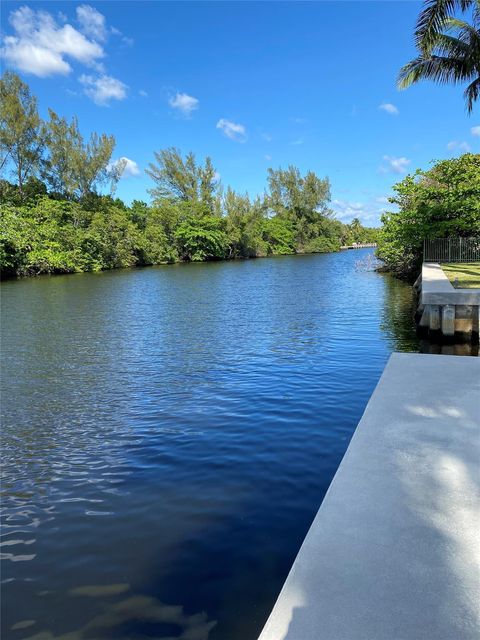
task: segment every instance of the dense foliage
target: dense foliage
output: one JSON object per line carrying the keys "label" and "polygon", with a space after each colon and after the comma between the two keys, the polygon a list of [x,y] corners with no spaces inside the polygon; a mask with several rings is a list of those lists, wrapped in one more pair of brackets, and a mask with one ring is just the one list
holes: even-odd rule
{"label": "dense foliage", "polygon": [[[0,182],[0,198],[3,213],[0,234],[0,262],[4,276],[88,271],[182,261],[199,261],[290,254],[302,251],[335,251],[344,243],[373,240],[375,231],[361,226],[358,220],[346,226],[325,214],[309,224],[289,213],[270,215],[267,203],[259,201],[251,202],[248,196],[240,196],[229,189],[216,203],[217,212],[213,213],[201,202],[163,200],[150,206],[138,200],[127,206],[117,198],[92,194],[81,201],[51,198],[42,182],[31,178],[25,183],[21,199],[17,186],[4,181]],[[308,244],[299,244],[298,238],[308,233]]]}
{"label": "dense foliage", "polygon": [[378,255],[385,263],[387,269],[401,276],[413,276],[420,271],[424,239],[445,238],[452,236],[468,237],[480,235],[480,154],[466,154],[461,157],[438,162],[428,171],[419,170],[394,186],[396,195],[389,200],[398,206],[399,211],[385,213],[382,217],[383,228],[379,238]]}
{"label": "dense foliage", "polygon": [[[268,171],[268,187],[264,196],[253,200],[228,188],[224,191],[209,157],[202,165],[191,152],[184,157],[178,149],[172,148],[156,152],[147,172],[153,182],[150,205],[142,201],[134,201],[129,207],[112,194],[125,166],[111,161],[115,141],[112,136],[93,134],[85,141],[75,117],[70,123],[50,110],[48,122],[43,122],[38,115],[36,99],[30,95],[28,86],[14,74],[7,72],[1,80],[0,145],[3,157],[2,170],[12,170],[16,183],[0,180],[0,201],[3,213],[0,232],[0,265],[4,276],[87,271],[173,262],[244,258],[283,254],[335,251],[343,244],[375,241],[376,230],[364,228],[357,219],[349,225],[336,220],[329,208],[330,186],[328,178],[320,179],[311,171],[304,176],[294,167]],[[110,183],[110,195],[99,195],[99,189]]]}

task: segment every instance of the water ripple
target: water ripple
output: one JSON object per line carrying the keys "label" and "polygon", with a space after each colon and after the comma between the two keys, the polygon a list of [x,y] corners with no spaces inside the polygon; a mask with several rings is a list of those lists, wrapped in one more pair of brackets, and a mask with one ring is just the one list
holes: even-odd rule
{"label": "water ripple", "polygon": [[187,265],[17,281],[2,283],[3,370],[2,375],[3,444],[2,525],[3,638],[188,638],[192,640],[244,640],[256,638],[392,349],[418,350],[411,317],[411,292],[408,286],[378,274],[356,271],[354,251],[335,255],[309,256],[218,264]]}

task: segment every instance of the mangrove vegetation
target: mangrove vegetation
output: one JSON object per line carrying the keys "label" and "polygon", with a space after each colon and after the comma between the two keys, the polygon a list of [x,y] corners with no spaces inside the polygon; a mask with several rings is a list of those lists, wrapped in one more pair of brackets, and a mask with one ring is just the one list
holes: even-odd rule
{"label": "mangrove vegetation", "polygon": [[286,254],[337,251],[341,245],[376,241],[377,230],[364,227],[357,218],[347,225],[336,219],[330,207],[330,182],[311,171],[304,175],[295,167],[269,169],[264,195],[253,198],[222,185],[210,158],[200,162],[192,152],[185,155],[175,147],[156,151],[146,172],[152,181],[149,202],[138,199],[127,205],[115,196],[115,189],[125,167],[121,161],[112,162],[115,140],[113,136],[93,133],[85,140],[76,117],[69,121],[50,110],[48,119],[43,121],[38,114],[37,101],[26,84],[15,74],[7,72],[0,81],[0,139],[4,179],[0,183],[2,218],[0,244],[0,264],[3,276],[78,272],[175,262],[246,258]]}

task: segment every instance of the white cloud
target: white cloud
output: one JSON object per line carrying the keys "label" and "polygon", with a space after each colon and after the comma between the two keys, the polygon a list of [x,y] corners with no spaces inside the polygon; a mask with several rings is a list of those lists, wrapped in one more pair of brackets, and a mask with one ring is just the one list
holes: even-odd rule
{"label": "white cloud", "polygon": [[382,196],[375,198],[375,200],[377,203],[384,204],[389,204],[389,198],[385,196]]}
{"label": "white cloud", "polygon": [[143,90],[139,90],[139,92],[138,92],[141,97],[146,97],[144,98],[148,97],[148,93],[145,90],[141,89]]}
{"label": "white cloud", "polygon": [[82,74],[79,79],[80,83],[84,85],[84,93],[94,101],[97,105],[106,106],[112,100],[122,100],[126,98],[127,92],[127,87],[124,83],[117,79],[107,75],[103,75],[96,78],[90,75]]}
{"label": "white cloud", "polygon": [[0,53],[9,65],[21,71],[41,77],[45,77],[58,74],[67,75],[72,69],[69,63],[65,58],[69,58],[89,66],[98,67],[99,61],[105,54],[103,48],[98,43],[87,38],[68,23],[60,27],[50,13],[42,11],[36,11],[24,6],[10,13],[9,20],[16,35],[7,35],[4,39]]}
{"label": "white cloud", "polygon": [[264,156],[265,160],[270,161],[272,160],[272,156],[271,156],[267,154]]}
{"label": "white cloud", "polygon": [[334,199],[332,202],[332,207],[337,218],[346,223],[351,222],[355,218],[359,218],[361,222],[367,226],[378,226],[380,223],[380,216],[385,211],[385,207],[379,207],[377,203],[370,200],[367,202],[358,202],[339,199]]}
{"label": "white cloud", "polygon": [[81,27],[81,31],[86,35],[98,41],[102,41],[106,40],[107,32],[105,22],[105,16],[89,5],[81,5],[76,8],[77,19]]}
{"label": "white cloud", "polygon": [[8,64],[21,71],[35,75],[39,77],[45,77],[56,74],[67,75],[71,70],[70,65],[57,53],[7,35],[4,39],[4,45],[0,51],[2,56]]}
{"label": "white cloud", "polygon": [[391,172],[400,174],[401,173],[406,173],[407,167],[411,161],[405,157],[396,157],[384,155],[383,160],[385,164],[380,167],[380,171],[383,173]]}
{"label": "white cloud", "polygon": [[350,219],[357,216],[364,211],[364,204],[360,202],[355,202],[342,200],[338,199],[334,199],[332,202],[333,207],[336,213],[338,218],[343,219],[348,218]]}
{"label": "white cloud", "polygon": [[219,184],[221,180],[221,174],[217,171],[216,170],[213,177],[213,181],[215,184]]}
{"label": "white cloud", "polygon": [[470,146],[467,142],[463,141],[462,142],[456,141],[450,141],[447,145],[447,149],[450,151],[454,152],[467,153],[470,151]]}
{"label": "white cloud", "polygon": [[199,100],[196,98],[185,93],[177,93],[169,99],[169,104],[172,108],[176,109],[181,112],[185,116],[190,116],[194,110],[199,109]]}
{"label": "white cloud", "polygon": [[394,104],[390,103],[387,103],[383,102],[385,103],[380,104],[378,108],[392,115],[399,115],[399,110]]}
{"label": "white cloud", "polygon": [[304,140],[302,137],[291,142],[291,145],[295,146],[302,145],[303,145],[305,141]]}
{"label": "white cloud", "polygon": [[245,142],[247,135],[245,126],[241,124],[232,122],[233,121],[221,118],[217,123],[216,128],[221,130],[225,136],[232,140],[239,142]]}
{"label": "white cloud", "polygon": [[473,136],[480,137],[480,126],[475,126],[471,128],[471,135]]}
{"label": "white cloud", "polygon": [[123,156],[117,160],[112,164],[117,165],[120,163],[124,166],[121,177],[124,178],[129,178],[140,175],[140,168],[135,160],[131,160],[125,156]]}
{"label": "white cloud", "polygon": [[261,136],[265,141],[270,142],[274,139],[273,138],[272,135],[266,132],[262,132],[261,135]]}
{"label": "white cloud", "polygon": [[302,117],[294,117],[296,118],[292,118],[292,121],[297,124],[305,124],[307,121],[307,119]]}
{"label": "white cloud", "polygon": [[121,38],[121,41],[127,46],[131,46],[135,43],[134,42],[133,38],[128,37],[123,35],[123,34],[120,30],[115,27],[112,26],[110,29],[110,33]]}
{"label": "white cloud", "polygon": [[109,168],[121,168],[123,165],[123,170],[120,177],[125,178],[132,177],[140,175],[140,169],[136,162],[126,157],[122,157],[112,163]]}

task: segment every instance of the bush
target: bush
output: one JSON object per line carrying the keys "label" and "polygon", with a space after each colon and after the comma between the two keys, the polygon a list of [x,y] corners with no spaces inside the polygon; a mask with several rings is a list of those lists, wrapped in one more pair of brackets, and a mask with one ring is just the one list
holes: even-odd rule
{"label": "bush", "polygon": [[480,154],[466,154],[461,157],[438,162],[428,171],[417,170],[415,174],[407,176],[404,180],[394,186],[395,195],[389,201],[399,207],[398,212],[387,212],[382,217],[382,228],[378,243],[377,255],[384,263],[386,269],[401,277],[414,278],[421,269],[423,245],[423,240],[454,236],[471,236],[480,234]]}
{"label": "bush", "polygon": [[180,224],[175,234],[178,245],[179,255],[182,260],[195,261],[202,261],[216,259],[220,259],[225,257],[228,243],[226,235],[223,229],[223,219],[211,216],[206,216],[202,218],[192,218]]}
{"label": "bush", "polygon": [[263,232],[263,238],[267,246],[267,255],[293,254],[295,252],[294,243],[294,235],[293,224],[288,220],[279,216],[275,216],[264,221]]}

